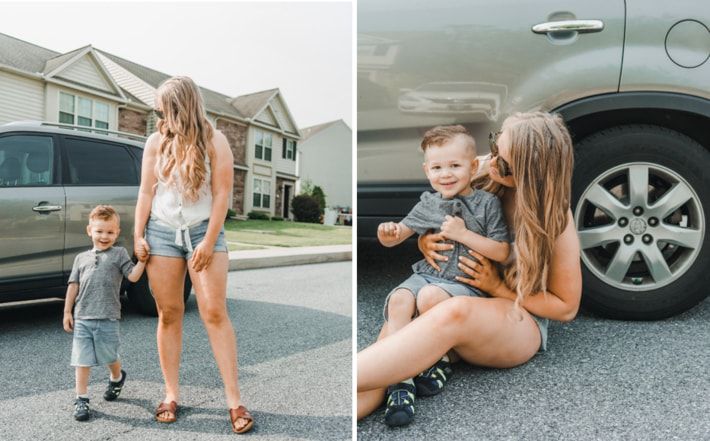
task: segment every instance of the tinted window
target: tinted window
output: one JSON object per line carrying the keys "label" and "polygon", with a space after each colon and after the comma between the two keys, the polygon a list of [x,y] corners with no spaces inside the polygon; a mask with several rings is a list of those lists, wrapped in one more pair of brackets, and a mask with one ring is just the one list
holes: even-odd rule
{"label": "tinted window", "polygon": [[122,146],[88,139],[66,137],[64,141],[68,162],[68,183],[78,185],[138,185],[138,180],[136,167],[133,159],[126,148]]}
{"label": "tinted window", "polygon": [[41,186],[53,184],[53,168],[54,148],[52,138],[47,136],[25,135],[11,135],[0,138],[0,187]]}

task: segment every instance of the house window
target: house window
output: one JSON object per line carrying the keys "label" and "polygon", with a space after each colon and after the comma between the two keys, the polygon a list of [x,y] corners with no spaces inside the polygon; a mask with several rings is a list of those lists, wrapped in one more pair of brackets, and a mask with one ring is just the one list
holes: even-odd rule
{"label": "house window", "polygon": [[260,179],[254,178],[253,203],[254,208],[270,208],[270,192],[271,182],[267,180]]}
{"label": "house window", "polygon": [[98,102],[88,98],[73,95],[68,93],[60,92],[59,115],[59,123],[90,127],[94,127],[102,129],[109,129],[109,104]]}
{"label": "house window", "polygon": [[282,156],[284,159],[295,160],[296,158],[296,141],[294,140],[284,138],[283,145],[283,149]]}
{"label": "house window", "polygon": [[272,157],[272,134],[256,130],[255,133],[256,137],[255,144],[255,157],[258,159],[262,159],[267,161],[271,161]]}

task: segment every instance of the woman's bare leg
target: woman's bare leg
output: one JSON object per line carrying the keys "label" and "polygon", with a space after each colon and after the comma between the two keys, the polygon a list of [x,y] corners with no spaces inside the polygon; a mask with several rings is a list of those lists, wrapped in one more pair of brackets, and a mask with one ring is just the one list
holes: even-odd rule
{"label": "woman's bare leg", "polygon": [[[229,262],[227,253],[219,252],[213,254],[212,260],[209,266],[198,273],[188,265],[189,271],[196,293],[201,318],[205,326],[215,359],[223,381],[227,404],[228,408],[236,408],[242,405],[238,380],[237,353],[237,344],[235,332],[227,312],[226,301],[227,278]],[[235,423],[238,428],[244,425],[247,421],[240,418]]]}
{"label": "woman's bare leg", "polygon": [[537,325],[527,312],[523,312],[522,320],[517,320],[511,312],[513,303],[509,300],[471,297],[454,297],[440,303],[394,334],[378,341],[358,354],[357,391],[367,391],[384,387],[415,375],[432,365],[452,347],[465,360],[474,364],[491,367],[511,367],[527,362],[537,351],[540,344],[540,335]]}
{"label": "woman's bare leg", "polygon": [[[155,298],[158,314],[157,339],[159,358],[165,383],[165,402],[179,401],[179,368],[182,345],[182,325],[184,313],[184,302],[183,297],[186,266],[185,260],[181,258],[158,256],[151,256],[146,266],[152,291]],[[165,418],[172,417],[169,412],[164,412],[161,416]]]}
{"label": "woman's bare leg", "polygon": [[[370,414],[381,405],[385,397],[386,387],[370,390],[357,393],[357,418],[358,420]],[[388,324],[386,321],[382,327],[377,339],[378,341],[384,338],[389,334]]]}

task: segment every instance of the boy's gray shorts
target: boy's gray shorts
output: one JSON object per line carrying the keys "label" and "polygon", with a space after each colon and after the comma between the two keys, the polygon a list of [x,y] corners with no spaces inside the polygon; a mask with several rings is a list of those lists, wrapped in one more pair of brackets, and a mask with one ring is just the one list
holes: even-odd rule
{"label": "boy's gray shorts", "polygon": [[[391,296],[397,289],[405,289],[411,292],[415,299],[415,301],[420,290],[427,285],[433,285],[442,289],[452,297],[457,296],[466,296],[483,297],[483,295],[476,289],[465,284],[426,274],[413,274],[389,293],[386,298],[383,311],[384,319],[388,321],[388,304]],[[418,314],[415,309],[415,316]]]}
{"label": "boy's gray shorts", "polygon": [[75,319],[74,324],[71,360],[71,366],[88,367],[111,364],[119,360],[120,331],[119,320],[107,319],[89,320]]}

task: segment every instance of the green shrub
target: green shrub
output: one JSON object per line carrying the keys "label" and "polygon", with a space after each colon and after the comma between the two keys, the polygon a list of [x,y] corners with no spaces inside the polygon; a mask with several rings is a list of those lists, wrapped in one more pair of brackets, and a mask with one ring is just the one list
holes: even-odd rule
{"label": "green shrub", "polygon": [[314,197],[307,195],[299,195],[294,197],[291,203],[292,205],[291,210],[295,217],[296,221],[311,223],[320,223],[320,210],[318,201]]}
{"label": "green shrub", "polygon": [[235,217],[237,213],[236,212],[236,211],[232,209],[229,209],[227,210],[226,219],[229,219]]}
{"label": "green shrub", "polygon": [[283,217],[279,216],[273,216],[272,218],[271,216],[271,221],[283,221],[284,219]]}
{"label": "green shrub", "polygon": [[324,214],[324,212],[326,205],[326,196],[321,187],[317,186],[314,186],[312,190],[311,195],[313,197],[318,201],[320,212],[320,214]]}
{"label": "green shrub", "polygon": [[248,218],[254,220],[269,220],[270,218],[269,214],[265,212],[254,211],[250,211],[247,215]]}

